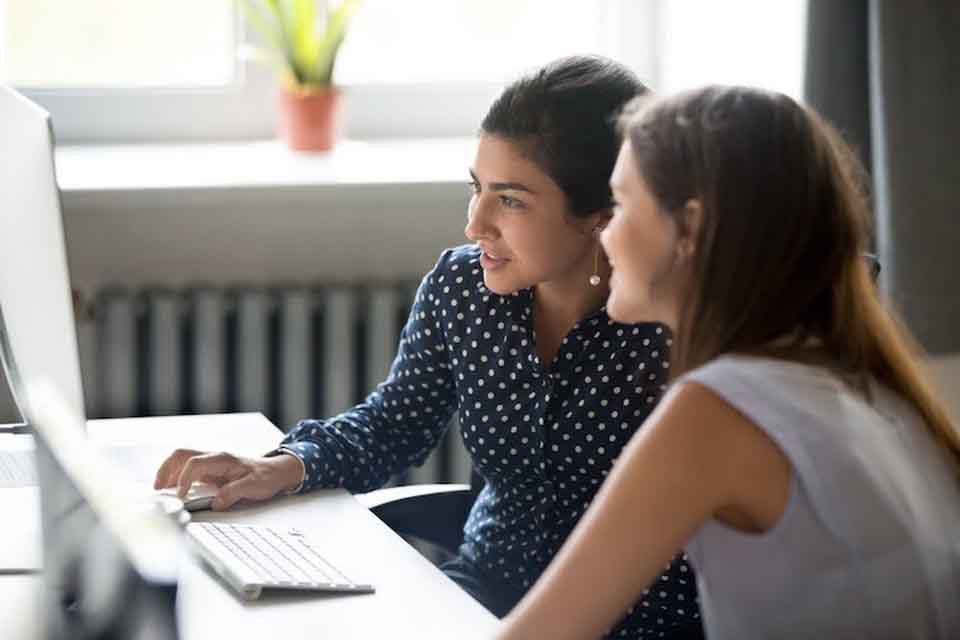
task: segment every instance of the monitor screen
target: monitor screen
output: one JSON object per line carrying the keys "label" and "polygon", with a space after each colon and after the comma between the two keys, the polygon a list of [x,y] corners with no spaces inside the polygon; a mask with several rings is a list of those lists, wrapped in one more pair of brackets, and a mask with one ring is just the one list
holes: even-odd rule
{"label": "monitor screen", "polygon": [[142,490],[123,467],[117,466],[86,438],[80,417],[61,399],[55,384],[26,377],[22,382],[28,421],[34,431],[42,522],[44,596],[41,609],[46,636],[49,640],[122,638],[167,640],[177,638],[175,607],[179,565],[188,558],[188,550],[182,543],[182,529],[176,522],[183,519],[182,503],[175,499],[167,501]]}
{"label": "monitor screen", "polygon": [[85,411],[72,300],[67,263],[59,194],[54,168],[52,132],[49,115],[40,107],[9,87],[0,84],[0,235],[0,357],[21,415],[27,414],[22,381],[29,376],[43,376],[51,381],[75,415],[86,416]]}
{"label": "monitor screen", "polygon": [[14,90],[0,84],[0,353],[0,357],[19,410],[34,435],[35,463],[39,483],[44,595],[41,609],[47,639],[155,638],[162,640],[176,637],[175,612],[176,576],[182,554],[181,531],[169,516],[183,513],[154,496],[143,493],[126,469],[114,463],[86,440],[84,402],[60,202],[54,168],[52,131],[49,114]]}

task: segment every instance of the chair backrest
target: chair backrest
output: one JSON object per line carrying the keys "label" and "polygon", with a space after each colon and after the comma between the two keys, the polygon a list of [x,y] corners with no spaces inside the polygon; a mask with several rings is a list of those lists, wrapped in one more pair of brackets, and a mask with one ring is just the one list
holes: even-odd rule
{"label": "chair backrest", "polygon": [[484,479],[475,468],[471,468],[470,492],[475,500],[487,482]]}

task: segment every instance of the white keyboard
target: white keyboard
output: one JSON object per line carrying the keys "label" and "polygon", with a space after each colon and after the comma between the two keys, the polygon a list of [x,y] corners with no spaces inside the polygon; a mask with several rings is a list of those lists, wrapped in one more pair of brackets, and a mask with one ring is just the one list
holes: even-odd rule
{"label": "white keyboard", "polygon": [[295,530],[278,530],[271,527],[209,522],[195,522],[187,525],[188,536],[202,556],[221,577],[245,599],[257,599],[264,588],[271,588],[354,593],[373,593],[372,585],[353,581],[323,557],[303,534]]}

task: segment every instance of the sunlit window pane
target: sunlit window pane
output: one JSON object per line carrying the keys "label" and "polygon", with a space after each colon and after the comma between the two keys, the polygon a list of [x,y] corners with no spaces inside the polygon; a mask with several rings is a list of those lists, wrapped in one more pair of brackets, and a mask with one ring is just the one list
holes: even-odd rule
{"label": "sunlit window pane", "polygon": [[355,17],[337,64],[336,77],[341,84],[400,83],[458,83],[499,82],[559,56],[580,53],[610,53],[606,34],[609,27],[611,2],[603,0],[365,0]]}
{"label": "sunlit window pane", "polygon": [[661,90],[669,92],[710,83],[755,85],[783,92],[798,99],[802,93],[802,85],[806,0],[669,0],[662,3],[662,33],[660,53]]}
{"label": "sunlit window pane", "polygon": [[232,0],[0,0],[0,81],[23,87],[145,88],[152,87],[217,86],[233,82],[236,64],[236,33],[235,6]]}

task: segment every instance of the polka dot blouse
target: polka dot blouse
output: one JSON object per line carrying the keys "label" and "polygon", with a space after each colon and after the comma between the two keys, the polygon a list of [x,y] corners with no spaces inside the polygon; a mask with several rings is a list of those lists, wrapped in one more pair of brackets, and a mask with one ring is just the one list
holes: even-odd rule
{"label": "polka dot blouse", "polygon": [[[502,297],[485,288],[477,248],[470,246],[445,251],[419,288],[389,376],[363,403],[329,421],[302,420],[285,438],[280,447],[302,459],[307,473],[301,491],[319,487],[344,487],[355,493],[380,488],[391,476],[423,462],[442,436],[453,412],[458,411],[464,443],[486,484],[467,519],[461,553],[487,574],[487,579],[518,601],[546,567],[587,508],[621,450],[652,409],[664,389],[669,341],[664,328],[655,324],[625,325],[611,321],[603,310],[582,319],[564,339],[553,363],[541,362],[535,350],[531,289]],[[698,619],[694,576],[684,557],[678,556],[611,633],[611,637],[661,637],[675,627]]]}

